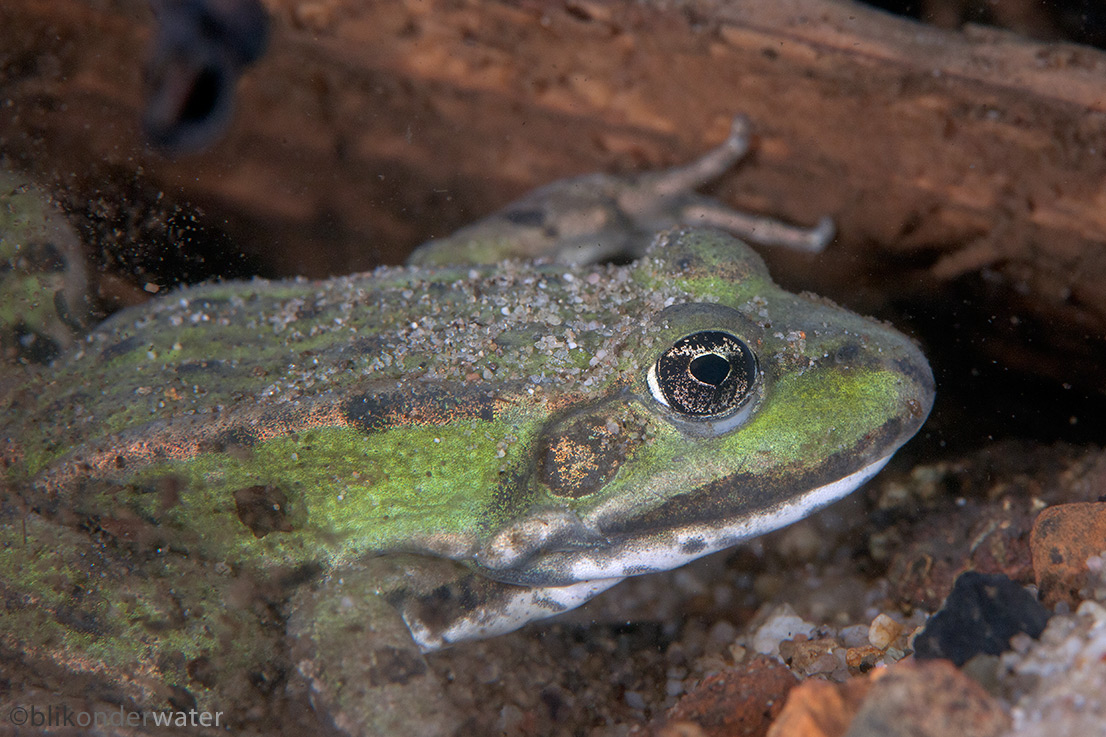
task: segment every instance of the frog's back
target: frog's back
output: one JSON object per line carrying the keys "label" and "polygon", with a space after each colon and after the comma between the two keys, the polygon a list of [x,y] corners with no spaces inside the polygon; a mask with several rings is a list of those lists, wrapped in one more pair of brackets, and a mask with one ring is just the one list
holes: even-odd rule
{"label": "frog's back", "polygon": [[[197,526],[200,513],[221,521],[203,523],[209,548],[291,562],[320,556],[338,558],[360,551],[411,546],[412,538],[438,536],[426,545],[452,557],[465,557],[475,542],[459,534],[480,521],[495,494],[504,495],[504,478],[525,474],[537,421],[567,404],[600,395],[630,380],[618,350],[646,318],[681,296],[678,289],[641,288],[646,268],[596,267],[586,270],[507,263],[493,270],[392,268],[321,282],[308,281],[225,283],[188,288],[114,316],[86,339],[79,350],[16,390],[5,401],[3,430],[6,476],[32,486],[35,505],[77,504],[94,516],[125,492],[138,513],[159,525]],[[165,488],[172,488],[173,505],[164,505]]]}

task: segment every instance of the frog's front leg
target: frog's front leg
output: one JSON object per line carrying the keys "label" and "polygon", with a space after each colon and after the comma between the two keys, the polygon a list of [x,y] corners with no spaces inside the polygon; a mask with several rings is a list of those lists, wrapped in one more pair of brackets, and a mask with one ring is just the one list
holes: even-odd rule
{"label": "frog's front leg", "polygon": [[372,558],[357,568],[343,568],[297,594],[288,622],[294,665],[316,708],[349,735],[453,735],[467,725],[458,708],[448,700],[441,681],[428,665],[422,654],[463,641],[486,638],[514,630],[530,621],[572,609],[618,582],[619,578],[578,582],[561,586],[537,587],[514,585],[494,580],[451,560],[415,555],[391,555]]}
{"label": "frog's front leg", "polygon": [[342,570],[297,593],[287,624],[294,667],[316,711],[346,734],[356,737],[403,735],[426,737],[448,737],[459,733],[462,720],[456,707],[446,699],[441,680],[430,668],[398,611],[387,600],[384,594],[402,572],[383,559],[383,564]]}

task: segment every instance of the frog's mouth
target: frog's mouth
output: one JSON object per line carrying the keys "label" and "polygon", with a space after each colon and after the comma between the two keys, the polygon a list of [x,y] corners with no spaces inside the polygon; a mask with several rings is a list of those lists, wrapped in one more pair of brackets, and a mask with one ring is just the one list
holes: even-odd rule
{"label": "frog's mouth", "polygon": [[[565,586],[584,581],[620,580],[626,577],[674,569],[698,558],[730,547],[744,540],[759,536],[792,524],[853,492],[880,471],[893,456],[893,451],[851,473],[799,494],[783,495],[774,503],[748,506],[730,515],[712,518],[696,515],[682,522],[672,519],[666,526],[650,526],[636,533],[628,529],[598,534],[577,518],[543,519],[548,529],[545,540],[579,540],[579,545],[564,545],[539,551],[524,560],[517,556],[513,561],[501,547],[496,555],[478,556],[478,562],[485,575],[504,582],[529,586]],[[729,477],[715,483],[736,486],[743,484],[741,478]],[[578,536],[583,529],[591,530],[588,536]]]}

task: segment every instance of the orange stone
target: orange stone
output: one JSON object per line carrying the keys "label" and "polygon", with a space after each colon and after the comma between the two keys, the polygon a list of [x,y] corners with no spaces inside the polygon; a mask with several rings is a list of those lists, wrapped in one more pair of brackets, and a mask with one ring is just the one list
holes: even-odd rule
{"label": "orange stone", "polygon": [[1089,584],[1088,558],[1106,552],[1106,502],[1062,504],[1046,508],[1038,515],[1032,530],[1030,543],[1033,567],[1041,601],[1051,609],[1062,601],[1074,608],[1082,598],[1080,591]]}
{"label": "orange stone", "polygon": [[837,684],[822,680],[808,680],[792,690],[781,713],[768,731],[767,737],[841,737],[846,731],[871,685],[871,681],[866,678],[856,678],[841,684]]}
{"label": "orange stone", "polygon": [[758,656],[745,666],[733,669],[708,677],[696,688],[685,696],[669,711],[663,723],[651,725],[651,734],[659,735],[680,734],[693,734],[705,737],[764,737],[771,722],[781,711],[788,692],[796,685],[796,678],[779,662],[765,656]]}

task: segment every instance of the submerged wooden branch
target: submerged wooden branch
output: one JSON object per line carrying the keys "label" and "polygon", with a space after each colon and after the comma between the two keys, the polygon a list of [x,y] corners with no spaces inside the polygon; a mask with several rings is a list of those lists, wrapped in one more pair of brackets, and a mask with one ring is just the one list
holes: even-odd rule
{"label": "submerged wooden branch", "polygon": [[809,224],[825,214],[834,216],[841,236],[816,265],[809,257],[773,256],[783,278],[873,310],[892,299],[924,302],[938,294],[972,298],[979,312],[999,314],[982,349],[1015,367],[1101,386],[1106,315],[1106,128],[1106,54],[1081,46],[1035,43],[992,30],[946,33],[847,2],[830,0],[550,2],[268,0],[274,20],[270,49],[241,85],[237,117],[225,140],[205,154],[172,162],[146,150],[138,133],[142,107],[141,60],[151,20],[139,1],[11,0],[0,11],[1,150],[61,192],[70,207],[97,197],[164,192],[167,201],[196,203],[244,248],[266,256],[271,272],[321,274],[365,268],[380,260],[395,261],[426,236],[443,234],[554,178],[598,170],[628,171],[683,162],[725,137],[732,115],[742,111],[753,120],[758,142],[752,159],[724,180],[716,194],[736,205]]}

